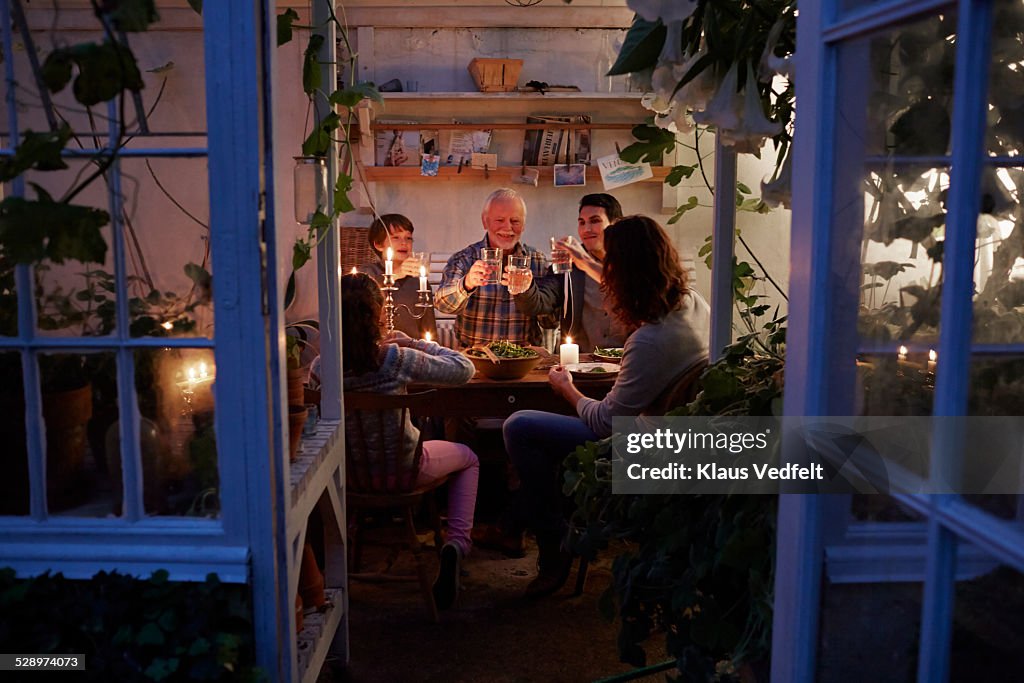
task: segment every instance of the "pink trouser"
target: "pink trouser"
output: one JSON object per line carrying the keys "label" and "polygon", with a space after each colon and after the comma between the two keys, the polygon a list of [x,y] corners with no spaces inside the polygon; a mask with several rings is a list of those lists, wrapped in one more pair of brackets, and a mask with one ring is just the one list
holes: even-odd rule
{"label": "pink trouser", "polygon": [[471,546],[470,535],[473,525],[479,474],[479,462],[476,454],[465,444],[432,439],[423,443],[423,453],[416,485],[424,485],[448,475],[448,542],[456,546],[464,558],[469,553]]}

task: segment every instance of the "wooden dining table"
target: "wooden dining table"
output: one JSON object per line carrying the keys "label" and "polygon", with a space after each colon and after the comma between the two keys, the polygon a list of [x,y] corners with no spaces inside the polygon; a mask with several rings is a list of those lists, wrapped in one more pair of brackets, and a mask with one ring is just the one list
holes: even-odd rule
{"label": "wooden dining table", "polygon": [[[507,417],[516,411],[530,409],[569,415],[576,415],[575,407],[556,394],[548,381],[548,370],[558,363],[558,358],[540,347],[534,347],[542,357],[540,363],[523,378],[510,380],[495,380],[486,378],[477,373],[467,384],[456,386],[410,385],[409,392],[434,389],[436,398],[426,409],[417,409],[418,414],[447,417]],[[575,386],[586,396],[600,400],[608,393],[615,381],[615,374],[582,379],[574,378]],[[596,360],[589,354],[582,353],[579,362],[588,362]]]}

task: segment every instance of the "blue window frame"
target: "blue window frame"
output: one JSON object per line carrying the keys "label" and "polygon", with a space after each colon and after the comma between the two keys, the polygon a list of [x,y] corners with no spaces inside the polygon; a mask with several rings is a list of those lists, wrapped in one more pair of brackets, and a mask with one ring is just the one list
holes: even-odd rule
{"label": "blue window frame", "polygon": [[[930,377],[935,391],[920,409],[937,417],[977,414],[976,366],[982,362],[1009,362],[1022,353],[1020,338],[986,339],[974,323],[979,214],[984,182],[1001,168],[1024,168],[1020,149],[993,149],[987,138],[994,94],[989,88],[994,13],[1011,4],[984,0],[856,3],[836,0],[801,5],[798,21],[798,108],[794,153],[794,177],[812,179],[794,192],[785,409],[787,415],[847,415],[865,407],[857,398],[857,358],[870,354],[897,362],[906,354],[921,354],[923,368],[928,350],[936,351],[940,364]],[[926,189],[944,194],[941,287],[935,291],[935,333],[885,339],[866,333],[860,303],[863,275],[864,232],[872,223],[871,202],[864,202],[864,181],[873,177],[884,183],[887,174],[908,174],[906,168],[932,180]],[[1000,519],[962,496],[899,495],[897,502],[926,521],[914,531],[914,524],[899,526],[904,538],[887,546],[905,551],[908,544],[919,544],[924,587],[917,675],[920,682],[948,680],[954,581],[965,554],[977,550],[1020,571],[1024,566],[1024,534],[1018,519]],[[955,54],[947,94],[952,113],[948,148],[915,149],[902,155],[891,147],[872,149],[872,120],[864,113],[872,92],[865,80],[871,59],[889,58],[872,52],[869,38],[902,27],[937,21],[947,22],[956,35],[940,47]],[[777,560],[772,680],[814,681],[822,576],[829,543],[840,541],[829,557],[844,556],[841,539],[851,534],[849,498],[783,495],[780,503]],[[965,449],[959,420],[935,420],[931,468],[933,478],[955,466]],[[886,562],[884,525],[862,526],[853,533],[875,537],[876,561]],[[905,214],[923,215],[917,203],[900,208]],[[884,121],[890,133],[895,114]]]}

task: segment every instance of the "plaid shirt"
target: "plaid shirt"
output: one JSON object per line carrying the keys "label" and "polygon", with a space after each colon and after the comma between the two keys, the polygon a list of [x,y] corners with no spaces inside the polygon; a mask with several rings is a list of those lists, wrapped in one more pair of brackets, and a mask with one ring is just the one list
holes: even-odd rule
{"label": "plaid shirt", "polygon": [[[436,292],[435,307],[444,313],[457,314],[455,332],[460,343],[464,346],[504,339],[520,344],[539,344],[542,340],[541,327],[536,317],[520,313],[516,307],[514,297],[510,295],[506,286],[499,284],[481,286],[468,293],[463,284],[464,278],[476,261],[481,259],[481,250],[488,247],[486,234],[484,239],[452,255],[444,270],[441,283]],[[503,253],[503,261],[510,255],[530,256],[530,269],[535,279],[545,275],[549,265],[546,256],[534,248],[518,243],[513,251]]]}

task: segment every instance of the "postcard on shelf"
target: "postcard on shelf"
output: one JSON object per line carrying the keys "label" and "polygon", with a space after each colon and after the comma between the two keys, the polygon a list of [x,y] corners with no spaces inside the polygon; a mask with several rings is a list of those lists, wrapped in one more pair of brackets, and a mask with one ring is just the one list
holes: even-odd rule
{"label": "postcard on shelf", "polygon": [[[492,139],[492,130],[454,130],[450,132],[445,163],[451,165],[468,164],[471,160],[473,153],[485,153],[489,151]],[[462,123],[456,120],[452,123]]]}
{"label": "postcard on shelf", "polygon": [[481,169],[487,168],[490,169],[496,169],[498,164],[497,158],[497,154],[479,153],[472,153],[470,164],[472,168]]}
{"label": "postcard on shelf", "polygon": [[[591,160],[591,146],[590,129],[552,128],[540,130],[528,130],[525,135],[523,164],[530,165],[550,166],[557,163],[570,164],[589,164]],[[584,114],[574,115],[540,115],[527,117],[527,124],[543,124],[547,123],[566,124],[588,124],[592,121],[590,115]],[[569,133],[571,129],[572,133],[571,139]]]}
{"label": "postcard on shelf", "polygon": [[420,162],[419,156],[421,152],[420,130],[409,130],[387,129],[388,124],[416,124],[416,121],[378,120],[376,124],[375,143],[375,166],[418,166]]}
{"label": "postcard on shelf", "polygon": [[430,177],[437,176],[438,174],[440,162],[440,155],[424,153],[421,156],[420,175]]}
{"label": "postcard on shelf", "polygon": [[558,164],[554,165],[554,169],[553,178],[555,187],[576,187],[585,186],[586,182],[586,165],[581,163],[579,164]]}
{"label": "postcard on shelf", "polygon": [[606,191],[653,177],[653,172],[649,163],[632,163],[622,160],[618,154],[613,154],[597,159],[597,166]]}

